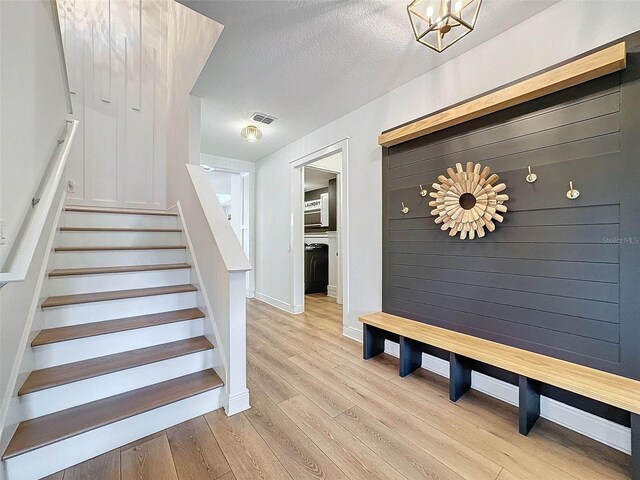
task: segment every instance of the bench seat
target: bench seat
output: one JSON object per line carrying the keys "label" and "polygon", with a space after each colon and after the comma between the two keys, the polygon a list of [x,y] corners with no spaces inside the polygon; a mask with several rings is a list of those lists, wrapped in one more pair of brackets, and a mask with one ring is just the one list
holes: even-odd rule
{"label": "bench seat", "polygon": [[400,348],[400,359],[399,374],[404,377],[422,365],[422,345],[427,345],[447,351],[450,355],[450,399],[455,402],[471,386],[471,370],[469,359],[488,364],[519,375],[519,432],[527,436],[539,416],[540,383],[548,384],[630,412],[632,431],[632,453],[636,452],[632,462],[632,478],[640,480],[640,382],[632,379],[525,350],[382,312],[359,317],[363,327],[363,358],[368,359],[384,352],[384,339],[398,341]]}

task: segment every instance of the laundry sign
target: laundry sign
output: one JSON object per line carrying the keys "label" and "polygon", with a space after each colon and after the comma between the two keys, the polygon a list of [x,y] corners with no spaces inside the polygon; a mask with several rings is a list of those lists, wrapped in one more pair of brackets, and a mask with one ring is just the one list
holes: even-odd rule
{"label": "laundry sign", "polygon": [[315,200],[305,201],[304,204],[304,210],[305,212],[309,211],[320,210],[321,208],[321,199],[317,199]]}

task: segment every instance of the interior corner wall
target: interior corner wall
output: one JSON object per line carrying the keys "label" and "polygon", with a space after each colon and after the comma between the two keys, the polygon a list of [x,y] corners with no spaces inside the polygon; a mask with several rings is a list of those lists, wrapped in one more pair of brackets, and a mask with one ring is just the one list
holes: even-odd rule
{"label": "interior corner wall", "polygon": [[[345,300],[345,331],[362,331],[358,319],[360,315],[380,310],[382,301],[382,252],[381,149],[377,143],[377,137],[382,131],[488,91],[640,30],[640,2],[629,1],[617,2],[614,9],[608,1],[579,2],[564,0],[481,45],[290,144],[258,162],[256,184],[256,292],[278,304],[292,305],[291,198],[291,175],[289,163],[349,136],[348,194],[349,250],[349,298]],[[424,55],[435,55],[425,48]]]}

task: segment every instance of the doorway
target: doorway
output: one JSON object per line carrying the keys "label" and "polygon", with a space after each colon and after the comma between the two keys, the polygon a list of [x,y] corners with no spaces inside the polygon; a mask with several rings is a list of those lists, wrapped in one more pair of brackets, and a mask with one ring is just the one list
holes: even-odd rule
{"label": "doorway", "polygon": [[293,259],[292,266],[294,313],[304,313],[307,309],[306,305],[316,313],[319,305],[332,306],[346,312],[348,301],[348,277],[346,241],[348,225],[347,220],[347,197],[345,192],[347,169],[347,139],[337,143],[292,162],[292,247]]}

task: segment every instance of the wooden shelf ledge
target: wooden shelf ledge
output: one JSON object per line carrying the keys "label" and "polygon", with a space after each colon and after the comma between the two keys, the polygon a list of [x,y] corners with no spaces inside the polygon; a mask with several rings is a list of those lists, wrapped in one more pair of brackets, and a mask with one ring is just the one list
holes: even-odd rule
{"label": "wooden shelf ledge", "polygon": [[467,101],[382,133],[377,142],[384,147],[390,147],[455,125],[550,94],[626,68],[626,43],[621,42],[518,81],[497,90]]}

